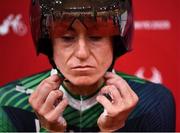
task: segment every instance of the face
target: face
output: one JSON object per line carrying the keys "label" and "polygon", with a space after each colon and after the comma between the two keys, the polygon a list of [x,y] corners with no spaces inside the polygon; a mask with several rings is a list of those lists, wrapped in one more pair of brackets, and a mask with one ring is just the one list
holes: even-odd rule
{"label": "face", "polygon": [[110,36],[108,36],[100,34],[101,33],[97,27],[96,28],[91,27],[91,29],[87,28],[78,20],[76,20],[69,29],[65,31],[57,36],[53,38],[53,55],[55,63],[58,68],[65,77],[73,84],[77,86],[87,86],[92,85],[98,82],[103,76],[107,70],[110,66],[112,62],[113,57],[112,40]]}

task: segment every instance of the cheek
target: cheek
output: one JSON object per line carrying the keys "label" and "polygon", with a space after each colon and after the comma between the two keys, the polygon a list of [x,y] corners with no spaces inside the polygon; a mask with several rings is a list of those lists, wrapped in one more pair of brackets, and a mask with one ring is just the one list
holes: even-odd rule
{"label": "cheek", "polygon": [[62,68],[60,67],[63,66],[63,60],[60,60],[62,56],[61,55],[59,52],[54,51],[53,56],[53,57],[55,63],[58,68]]}
{"label": "cheek", "polygon": [[73,63],[69,63],[71,60],[72,55],[73,51],[70,49],[66,49],[68,48],[61,47],[58,45],[54,45],[53,50],[54,50],[53,53],[53,58],[55,63],[57,67],[63,75],[68,77],[68,75],[71,75],[70,70],[71,64]]}
{"label": "cheek", "polygon": [[57,67],[60,68],[62,68],[63,67],[65,63],[64,64],[65,60],[65,56],[66,57],[62,51],[61,48],[56,45],[54,45],[53,50],[53,58]]}
{"label": "cheek", "polygon": [[110,67],[112,63],[113,58],[112,54],[106,54],[106,56],[104,56],[104,61],[103,59],[101,70],[103,70],[107,71]]}
{"label": "cheek", "polygon": [[111,45],[107,45],[109,46],[105,48],[101,51],[103,52],[99,52],[101,56],[99,57],[99,61],[100,65],[99,66],[102,70],[105,69],[107,70],[110,66],[112,64],[113,56],[113,51]]}

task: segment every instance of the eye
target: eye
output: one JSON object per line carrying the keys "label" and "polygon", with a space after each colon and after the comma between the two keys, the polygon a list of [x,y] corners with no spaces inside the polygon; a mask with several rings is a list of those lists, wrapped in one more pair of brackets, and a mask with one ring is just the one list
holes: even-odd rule
{"label": "eye", "polygon": [[89,39],[93,41],[99,41],[104,37],[100,36],[89,36]]}
{"label": "eye", "polygon": [[75,40],[75,37],[73,36],[62,36],[61,39],[66,42],[71,42]]}

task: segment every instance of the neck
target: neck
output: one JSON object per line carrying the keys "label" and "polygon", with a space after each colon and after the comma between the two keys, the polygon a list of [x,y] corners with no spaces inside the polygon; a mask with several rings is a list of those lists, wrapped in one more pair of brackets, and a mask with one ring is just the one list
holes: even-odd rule
{"label": "neck", "polygon": [[68,91],[69,91],[74,95],[88,96],[96,92],[103,83],[104,81],[104,79],[102,79],[100,80],[94,84],[93,85],[85,86],[78,86],[73,84],[69,82],[64,82],[64,85],[67,87]]}

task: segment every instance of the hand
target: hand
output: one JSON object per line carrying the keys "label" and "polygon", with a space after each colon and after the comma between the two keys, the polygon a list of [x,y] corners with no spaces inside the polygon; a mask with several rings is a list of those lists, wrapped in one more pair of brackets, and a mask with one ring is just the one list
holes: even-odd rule
{"label": "hand", "polygon": [[[133,91],[124,79],[123,79],[117,75],[110,72],[107,72],[105,75],[106,82],[107,86],[103,87],[100,92],[100,95],[97,96],[97,101],[101,104],[102,104],[104,108],[104,112],[102,113],[98,119],[97,123],[101,131],[110,132],[115,131],[121,128],[125,125],[125,121],[126,121],[128,117],[131,112],[135,107],[138,101],[138,96]],[[110,100],[102,94],[109,94],[111,98],[111,100]]]}
{"label": "hand", "polygon": [[59,87],[63,80],[57,75],[53,75],[44,80],[39,84],[37,88],[31,95],[29,99],[29,102],[34,110],[41,124],[41,126],[49,130],[50,131],[65,131],[67,124],[65,120],[62,116],[62,114],[68,104],[68,102],[66,98],[63,99],[63,92],[59,90]]}

